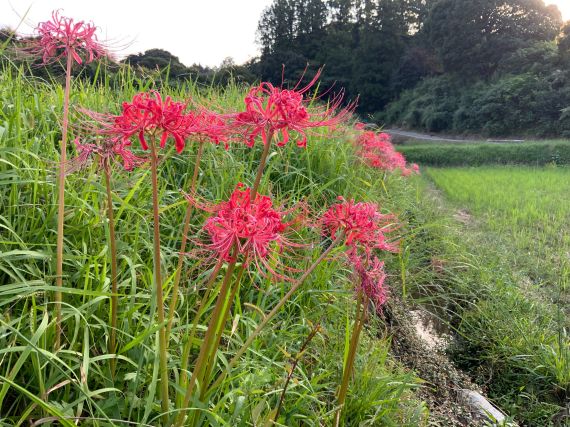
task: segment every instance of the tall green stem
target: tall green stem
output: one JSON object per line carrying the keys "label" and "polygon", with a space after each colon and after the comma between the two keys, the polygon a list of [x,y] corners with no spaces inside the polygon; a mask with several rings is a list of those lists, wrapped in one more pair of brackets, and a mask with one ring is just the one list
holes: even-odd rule
{"label": "tall green stem", "polygon": [[151,159],[152,191],[154,232],[154,274],[156,301],[159,329],[159,363],[160,375],[161,397],[161,408],[164,414],[163,418],[165,425],[168,421],[169,399],[168,385],[167,354],[164,307],[161,268],[159,214],[158,179],[157,173],[158,157],[154,136],[150,139]]}
{"label": "tall green stem", "polygon": [[[118,274],[117,261],[117,254],[113,205],[111,187],[111,169],[108,159],[105,159],[104,164],[104,168],[107,202],[107,214],[109,222],[109,234],[111,258],[111,288],[112,292],[111,301],[111,325],[109,344],[109,352],[115,355],[117,346],[116,343],[116,336],[118,312],[118,293],[117,278]],[[111,375],[114,376],[116,364],[116,358],[111,358]]]}
{"label": "tall green stem", "polygon": [[368,304],[368,300],[364,294],[359,290],[358,295],[355,321],[353,327],[352,335],[349,344],[349,349],[343,369],[343,375],[337,399],[337,402],[339,407],[336,414],[335,427],[340,426],[341,414],[345,401],[351,376],[353,371],[355,358],[361,333],[366,317],[367,308]]}
{"label": "tall green stem", "polygon": [[[184,389],[187,385],[188,376],[187,371],[189,360],[190,351],[191,351],[196,333],[198,323],[204,312],[206,304],[210,296],[214,282],[224,261],[220,259],[214,268],[208,280],[204,294],[200,301],[195,315],[193,319],[191,332],[184,346],[182,354],[181,361],[179,385],[179,389]],[[183,395],[179,394],[177,397],[177,407],[180,408],[182,404]]]}
{"label": "tall green stem", "polygon": [[264,142],[264,148],[261,157],[253,187],[251,193],[251,200],[255,200],[259,187],[265,166],[270,149],[273,138],[273,132],[269,131],[267,134],[266,140],[262,142]]}
{"label": "tall green stem", "polygon": [[[166,342],[168,346],[172,325],[178,299],[179,286],[185,254],[193,208],[192,204],[188,203],[185,215],[182,236],[182,240],[178,258],[177,268],[175,274],[171,296],[169,307],[169,313],[166,331]],[[193,175],[190,188],[190,192],[191,196],[195,192],[200,165],[201,158],[203,153],[204,141],[200,141],[199,144],[195,162]]]}
{"label": "tall green stem", "polygon": [[66,152],[67,147],[69,116],[69,108],[71,81],[72,55],[68,54],[66,68],[66,76],[64,94],[62,138],[60,150],[60,157],[58,183],[58,212],[57,235],[56,258],[56,286],[58,289],[55,294],[55,308],[56,326],[55,349],[59,349],[61,345],[62,325],[61,326],[62,318],[61,308],[62,298],[62,293],[60,289],[63,285],[63,247],[64,241],[65,187]]}
{"label": "tall green stem", "polygon": [[325,259],[336,246],[343,242],[345,235],[342,231],[331,244],[321,255],[317,260],[313,262],[306,271],[295,283],[277,304],[263,319],[254,331],[250,334],[245,342],[230,361],[225,369],[211,386],[212,390],[217,387],[223,380],[232,367],[236,364],[241,356],[245,353],[256,338],[279,311],[281,308],[301,286],[319,264]]}
{"label": "tall green stem", "polygon": [[227,300],[226,306],[224,308],[222,318],[218,325],[215,335],[213,349],[206,367],[204,377],[203,375],[200,399],[204,399],[207,391],[210,377],[214,367],[215,366],[216,352],[219,347],[225,324],[226,324],[230,313],[233,302],[240,287],[242,277],[246,267],[242,265],[239,269],[230,297]]}
{"label": "tall green stem", "polygon": [[316,335],[320,329],[320,323],[321,322],[317,323],[303,343],[300,349],[295,357],[291,366],[288,374],[276,409],[273,418],[274,425],[277,425],[278,418],[285,399],[287,389],[290,382],[293,377],[295,371],[306,349],[310,342]]}
{"label": "tall green stem", "polygon": [[222,319],[224,318],[223,313],[224,306],[226,306],[227,298],[230,291],[231,278],[236,265],[236,260],[229,262],[228,268],[224,277],[220,291],[212,314],[208,326],[191,378],[187,386],[181,410],[175,424],[177,426],[183,426],[187,406],[188,407],[196,382],[199,382],[200,386],[204,386],[203,380],[207,367],[208,360],[212,354],[212,350],[216,337],[216,332]]}

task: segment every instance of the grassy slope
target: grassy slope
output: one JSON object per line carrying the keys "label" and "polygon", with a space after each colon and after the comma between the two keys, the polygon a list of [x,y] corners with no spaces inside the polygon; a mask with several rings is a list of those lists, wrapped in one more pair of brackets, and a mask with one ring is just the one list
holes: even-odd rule
{"label": "grassy slope", "polygon": [[[417,211],[416,239],[410,242],[410,252],[415,254],[407,266],[409,273],[408,288],[413,300],[429,306],[444,319],[449,320],[461,339],[452,351],[456,361],[489,388],[490,396],[525,425],[540,426],[552,425],[562,409],[570,391],[570,342],[564,328],[570,325],[563,312],[563,299],[568,287],[568,264],[559,264],[557,269],[552,270],[567,241],[559,230],[568,228],[566,204],[567,170],[548,170],[487,168],[483,169],[428,169],[427,174],[453,202],[444,201],[441,194],[434,191],[431,183],[426,180]],[[473,216],[464,215],[463,209],[468,209]],[[545,282],[552,292],[544,292]],[[529,281],[528,276],[537,281]]]}
{"label": "grassy slope", "polygon": [[506,164],[539,166],[553,163],[560,165],[570,165],[570,142],[562,140],[539,141],[528,141],[521,143],[466,143],[416,142],[398,146],[398,151],[402,152],[410,162],[415,162],[425,166],[450,167],[463,166],[502,165]]}
{"label": "grassy slope", "polygon": [[[66,333],[64,349],[53,353],[54,320],[51,315],[56,222],[55,183],[62,91],[57,84],[28,80],[12,69],[0,73],[0,225],[0,423],[17,426],[46,416],[89,417],[93,425],[124,424],[120,421],[156,425],[161,409],[156,397],[157,379],[156,337],[153,330],[155,307],[151,304],[152,258],[149,169],[115,173],[115,206],[120,264],[119,362],[115,379],[111,379],[106,343],[109,302],[109,264],[102,178],[93,169],[70,176],[66,188],[64,321]],[[288,392],[280,420],[283,425],[328,425],[333,415],[335,390],[341,373],[344,332],[352,317],[353,296],[350,287],[350,274],[342,264],[332,260],[318,269],[232,372],[213,397],[211,406],[199,409],[210,425],[260,425],[275,407],[289,367],[289,355],[295,354],[315,323],[320,322],[322,329],[301,359]],[[261,188],[275,196],[276,203],[290,205],[304,198],[317,212],[339,195],[384,203],[405,217],[403,200],[394,203],[391,194],[413,194],[412,185],[397,177],[386,177],[368,169],[356,167],[347,135],[312,134],[306,151],[289,146],[270,155],[269,171]],[[388,342],[372,333],[363,338],[355,382],[345,413],[351,425],[418,425],[425,414],[422,404],[413,400],[412,390],[418,385],[415,378],[387,359]],[[178,190],[187,186],[195,146],[182,154],[164,162],[160,173],[163,267],[169,276],[174,272],[185,204]],[[238,145],[226,152],[220,147],[207,147],[200,179],[200,194],[207,199],[216,201],[226,197],[238,181],[252,182],[259,153]],[[220,352],[219,368],[260,320],[260,312],[272,307],[287,287],[251,273],[244,283]],[[101,111],[118,109],[119,102],[148,87],[127,73],[116,82],[97,87],[77,82],[73,90],[72,103]],[[173,380],[179,376],[180,350],[197,298],[193,285],[202,275],[198,260],[188,257],[187,266],[198,267],[184,283],[182,306],[173,336],[169,365]],[[223,91],[191,85],[166,90],[178,100],[191,95],[227,109],[241,109],[244,90],[231,86]],[[308,241],[319,239],[317,231],[306,231],[300,237]],[[317,257],[321,247],[305,249],[307,256]],[[194,215],[195,231],[205,215]],[[389,263],[398,266],[396,258]]]}

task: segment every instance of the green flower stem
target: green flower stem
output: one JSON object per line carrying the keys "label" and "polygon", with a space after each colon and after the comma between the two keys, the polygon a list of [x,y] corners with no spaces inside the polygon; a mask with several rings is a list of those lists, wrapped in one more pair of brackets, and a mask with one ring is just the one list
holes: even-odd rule
{"label": "green flower stem", "polygon": [[[198,323],[205,310],[207,301],[208,301],[216,278],[223,264],[223,260],[219,260],[210,276],[206,285],[206,289],[204,295],[201,299],[192,323],[192,330],[184,346],[182,354],[181,361],[179,385],[179,389],[183,390],[187,387],[188,373],[188,368],[190,352],[193,346]],[[182,407],[183,394],[178,393],[177,400],[177,408]]]}
{"label": "green flower stem", "polygon": [[169,390],[167,363],[167,354],[164,307],[161,268],[159,214],[158,181],[157,173],[158,157],[154,136],[150,139],[151,159],[152,190],[154,233],[154,275],[156,299],[156,303],[158,318],[158,323],[161,327],[158,329],[159,337],[159,362],[160,378],[161,400],[161,408],[164,414],[163,419],[165,426],[168,422],[169,400]]}
{"label": "green flower stem", "polygon": [[224,316],[216,332],[216,336],[212,354],[203,379],[202,380],[203,385],[201,389],[200,399],[203,401],[209,388],[208,387],[210,377],[215,366],[216,354],[218,348],[223,334],[225,324],[227,323],[233,302],[240,287],[242,277],[245,270],[245,268],[242,264],[239,269],[235,283],[230,296],[227,302],[224,312]]}
{"label": "green flower stem", "polygon": [[270,149],[273,138],[273,132],[269,131],[267,134],[266,140],[263,141],[264,147],[261,157],[253,187],[251,193],[251,200],[255,200],[259,187]]}
{"label": "green flower stem", "polygon": [[339,407],[336,414],[335,427],[340,425],[341,414],[345,401],[351,376],[354,368],[354,363],[360,337],[366,317],[367,312],[368,300],[359,290],[358,295],[355,321],[353,327],[352,335],[349,344],[348,354],[343,369],[343,375],[337,399],[337,403]]}
{"label": "green flower stem", "polygon": [[295,357],[292,364],[286,379],[282,392],[280,396],[279,402],[274,414],[273,419],[274,425],[278,425],[277,421],[283,405],[286,394],[287,389],[293,376],[296,369],[301,359],[304,354],[306,349],[311,341],[317,334],[321,330],[320,321],[313,328],[310,333],[305,340],[302,345]]}
{"label": "green flower stem", "polygon": [[210,388],[214,389],[218,387],[232,367],[238,362],[240,358],[248,349],[258,335],[262,332],[265,327],[275,316],[281,308],[302,285],[314,270],[330,253],[334,248],[344,241],[345,233],[341,232],[331,244],[321,255],[317,260],[313,262],[306,271],[295,283],[285,295],[281,299],[277,304],[263,319],[257,327],[248,337],[246,341],[230,361],[227,366],[227,369],[223,371]]}
{"label": "green flower stem", "polygon": [[56,286],[58,289],[55,293],[55,309],[56,325],[55,350],[59,349],[61,345],[62,325],[62,315],[61,311],[62,295],[60,288],[63,286],[63,255],[64,233],[65,195],[65,177],[67,141],[68,137],[69,111],[71,80],[71,72],[73,59],[72,55],[68,54],[66,68],[66,74],[64,94],[62,138],[60,150],[60,157],[58,183],[58,212],[57,235],[56,258]]}
{"label": "green flower stem", "polygon": [[237,262],[234,260],[229,263],[210,321],[201,347],[200,352],[193,371],[192,376],[187,386],[181,410],[174,425],[177,426],[183,426],[186,409],[188,406],[196,383],[198,380],[201,387],[203,385],[201,381],[203,379],[211,353],[212,348],[216,337],[216,333],[219,324],[224,314],[223,309],[226,304],[230,289],[231,278]]}
{"label": "green flower stem", "polygon": [[[117,349],[116,336],[118,313],[118,289],[117,280],[118,276],[117,259],[117,254],[113,205],[111,187],[111,169],[108,159],[104,161],[104,168],[107,202],[107,213],[109,224],[109,235],[111,258],[111,314],[109,346],[109,352],[115,354]],[[110,361],[112,378],[114,376],[116,365],[116,359],[111,357]]]}
{"label": "green flower stem", "polygon": [[[178,258],[177,268],[175,274],[171,296],[169,307],[168,321],[166,331],[166,342],[168,347],[174,315],[176,311],[176,307],[178,300],[178,295],[179,287],[186,249],[193,208],[192,204],[188,203],[185,215],[182,236],[182,240]],[[195,193],[200,166],[200,163],[203,152],[204,145],[204,141],[200,141],[197,152],[195,162],[193,175],[190,187],[190,194]]]}

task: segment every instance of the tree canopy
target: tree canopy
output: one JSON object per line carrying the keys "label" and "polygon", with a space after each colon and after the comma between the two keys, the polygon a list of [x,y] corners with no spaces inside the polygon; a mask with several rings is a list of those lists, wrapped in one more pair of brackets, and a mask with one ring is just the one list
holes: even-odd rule
{"label": "tree canopy", "polygon": [[[320,67],[325,67],[322,89],[345,87],[348,98],[360,97],[359,113],[373,115],[378,121],[442,131],[469,131],[505,134],[517,129],[514,122],[530,130],[535,122],[543,133],[550,127],[553,132],[562,132],[566,129],[560,120],[560,110],[570,106],[570,99],[565,98],[570,79],[566,71],[570,58],[570,22],[564,26],[559,10],[554,6],[546,6],[544,0],[274,0],[261,16],[258,27],[258,40],[261,46],[261,56],[251,69],[261,77],[277,84],[295,82],[307,67],[309,75]],[[533,108],[533,113],[524,113],[523,108]],[[494,124],[482,123],[483,116]]]}

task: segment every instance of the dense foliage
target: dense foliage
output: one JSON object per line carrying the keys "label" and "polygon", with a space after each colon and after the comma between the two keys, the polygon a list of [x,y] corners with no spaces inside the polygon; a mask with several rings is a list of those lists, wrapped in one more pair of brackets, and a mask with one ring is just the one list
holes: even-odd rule
{"label": "dense foliage", "polygon": [[304,68],[326,66],[326,75],[322,84],[326,87],[344,88],[352,98],[360,94],[360,112],[371,113],[379,110],[394,97],[403,75],[409,73],[408,69],[402,70],[402,77],[397,71],[406,54],[408,47],[412,46],[413,33],[421,27],[429,5],[425,0],[377,1],[333,0],[276,0],[263,14],[259,22],[259,41],[262,47],[262,54],[258,62],[252,64],[252,69],[264,79],[280,82],[284,73],[285,79],[294,80]]}
{"label": "dense foliage", "polygon": [[276,0],[264,13],[259,23],[259,39],[262,46],[262,56],[251,68],[264,78],[279,82],[282,77],[282,64],[286,65],[285,78],[295,76],[309,63],[311,67],[326,66],[327,78],[324,83],[329,88],[336,82],[346,88],[352,96],[360,95],[360,113],[372,113],[376,122],[435,132],[476,133],[503,135],[522,133],[544,135],[565,135],[569,133],[570,83],[568,45],[568,27],[563,28],[560,13],[555,6],[546,6],[542,0],[398,0],[336,1],[314,0]]}

